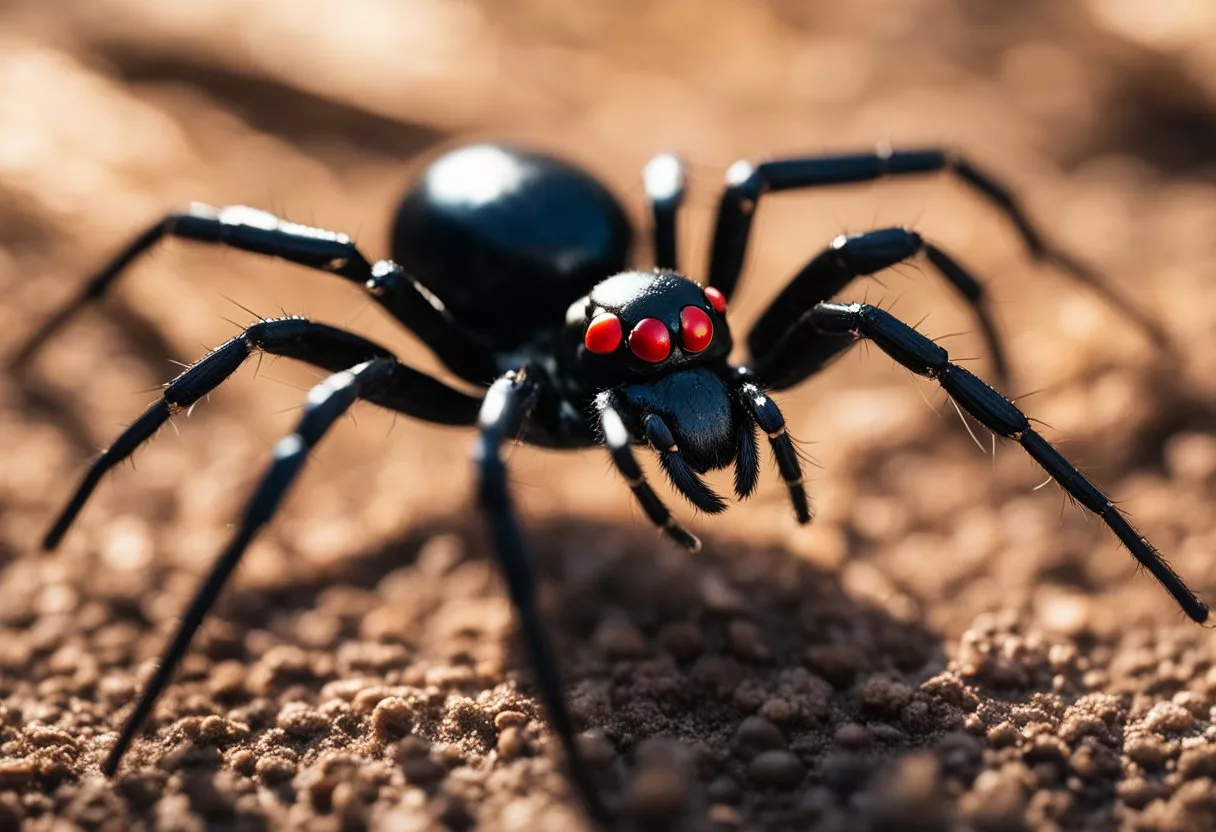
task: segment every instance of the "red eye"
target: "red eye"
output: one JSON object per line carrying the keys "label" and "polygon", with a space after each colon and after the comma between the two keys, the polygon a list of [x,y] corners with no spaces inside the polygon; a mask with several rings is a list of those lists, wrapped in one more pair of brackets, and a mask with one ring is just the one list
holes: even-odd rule
{"label": "red eye", "polygon": [[601,313],[592,320],[587,329],[584,338],[584,345],[591,353],[604,354],[612,353],[620,346],[622,339],[622,326],[617,316],[611,313]]}
{"label": "red eye", "polygon": [[703,351],[711,343],[713,336],[713,327],[710,318],[702,309],[692,306],[687,306],[682,309],[680,316],[680,331],[682,344],[685,350],[692,353]]}
{"label": "red eye", "polygon": [[720,290],[713,287],[707,287],[704,291],[706,298],[715,311],[720,315],[725,315],[727,308],[727,302],[725,297]]}
{"label": "red eye", "polygon": [[671,345],[671,338],[667,328],[660,320],[653,318],[645,318],[636,325],[629,336],[629,347],[636,356],[650,363],[658,363],[667,358],[670,353]]}

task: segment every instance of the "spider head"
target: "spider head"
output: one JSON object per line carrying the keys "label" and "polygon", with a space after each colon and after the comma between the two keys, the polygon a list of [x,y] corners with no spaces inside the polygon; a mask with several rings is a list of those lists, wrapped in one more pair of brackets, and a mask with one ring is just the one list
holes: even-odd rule
{"label": "spider head", "polygon": [[580,374],[599,388],[654,378],[726,359],[733,345],[725,314],[725,299],[715,289],[705,289],[684,276],[670,272],[629,272],[617,274],[596,285],[588,296],[570,305],[566,322],[568,342],[573,345]]}

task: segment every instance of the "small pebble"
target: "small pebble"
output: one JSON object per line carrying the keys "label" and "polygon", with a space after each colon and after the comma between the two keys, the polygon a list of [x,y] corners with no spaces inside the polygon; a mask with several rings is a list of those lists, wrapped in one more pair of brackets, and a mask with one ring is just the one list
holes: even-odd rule
{"label": "small pebble", "polygon": [[1150,770],[1162,767],[1171,755],[1173,746],[1154,735],[1135,735],[1127,738],[1124,744],[1124,752],[1129,758],[1142,767]]}
{"label": "small pebble", "polygon": [[690,621],[679,621],[664,625],[660,630],[658,636],[659,646],[673,657],[680,661],[690,661],[700,655],[704,648],[703,638],[700,629]]}
{"label": "small pebble", "polygon": [[759,715],[776,724],[784,724],[793,720],[799,713],[798,707],[787,698],[777,697],[768,700],[761,705]]}
{"label": "small pebble", "polygon": [[21,830],[25,814],[20,799],[15,792],[0,792],[0,829],[9,830]]}
{"label": "small pebble", "polygon": [[732,806],[720,803],[715,803],[710,806],[707,812],[708,817],[710,821],[720,828],[738,828],[742,823],[742,818],[737,810]]}
{"label": "small pebble", "polygon": [[402,762],[401,768],[407,782],[424,787],[428,787],[444,779],[447,773],[447,768],[439,762],[433,760],[428,756],[410,757]]}
{"label": "small pebble", "polygon": [[628,814],[642,830],[667,830],[672,828],[684,812],[688,797],[687,785],[678,771],[655,766],[645,768],[637,773],[630,784],[629,791],[626,801]]}
{"label": "small pebble", "polygon": [[381,686],[372,686],[357,691],[351,700],[353,711],[358,714],[365,715],[373,712],[379,702],[391,695],[388,688]]}
{"label": "small pebble", "polygon": [[594,635],[593,642],[609,659],[618,660],[637,658],[645,654],[646,646],[645,640],[630,619],[622,615],[610,615],[601,622]]}
{"label": "small pebble", "polygon": [[706,796],[711,803],[720,804],[734,804],[741,798],[740,785],[731,777],[727,775],[722,775],[715,778],[706,788]]}
{"label": "small pebble", "polygon": [[1144,719],[1143,724],[1146,729],[1158,734],[1175,734],[1189,731],[1194,727],[1195,721],[1193,714],[1183,706],[1170,702],[1160,702],[1152,707]]}
{"label": "small pebble", "polygon": [[305,739],[314,737],[328,732],[331,726],[330,720],[323,715],[304,703],[296,702],[284,706],[277,717],[276,724],[289,735],[298,739]]}
{"label": "small pebble", "polygon": [[282,757],[274,756],[266,756],[258,760],[255,767],[255,773],[258,779],[267,784],[271,784],[293,779],[297,772],[297,764]]}
{"label": "small pebble", "polygon": [[788,789],[797,786],[803,779],[804,767],[795,755],[786,750],[769,750],[758,754],[749,765],[749,776],[757,785]]}
{"label": "small pebble", "polygon": [[863,707],[872,712],[889,716],[898,715],[909,702],[913,695],[913,689],[905,683],[882,676],[876,676],[866,681],[861,692],[861,702]]}
{"label": "small pebble", "polygon": [[525,727],[529,721],[529,717],[525,714],[517,711],[505,710],[498,713],[494,718],[495,727],[499,730],[509,727]]}
{"label": "small pebble", "polygon": [[610,739],[599,729],[591,729],[584,732],[578,737],[579,747],[584,758],[589,765],[605,766],[612,762],[617,754],[616,749]]}
{"label": "small pebble", "polygon": [[247,777],[252,777],[256,772],[256,766],[259,760],[255,752],[247,748],[241,748],[225,756],[229,766],[234,770]]}
{"label": "small pebble", "polygon": [[32,781],[35,769],[33,763],[27,759],[0,761],[0,788],[11,788],[16,789],[21,788]]}
{"label": "small pebble", "polygon": [[847,723],[835,731],[834,741],[839,745],[847,749],[858,750],[865,748],[871,743],[873,736],[865,726],[855,723]]}
{"label": "small pebble", "polygon": [[1216,779],[1216,745],[1209,744],[1190,748],[1183,751],[1178,761],[1178,772],[1186,779],[1194,779],[1204,777]]}
{"label": "small pebble", "polygon": [[937,763],[932,756],[922,752],[916,752],[902,757],[896,762],[894,770],[878,778],[869,789],[869,800],[866,807],[870,828],[876,832],[911,830],[918,832],[948,832],[951,828],[949,821],[950,810],[945,804]]}
{"label": "small pebble", "polygon": [[372,733],[377,741],[383,743],[391,742],[401,738],[412,729],[414,718],[413,710],[408,702],[398,697],[389,697],[380,701],[376,706],[372,715]]}
{"label": "small pebble", "polygon": [[394,757],[397,761],[402,761],[427,757],[430,753],[431,747],[430,743],[420,737],[412,736],[407,736],[396,747]]}
{"label": "small pebble", "polygon": [[767,750],[782,749],[786,747],[786,740],[780,729],[770,721],[758,716],[749,716],[743,720],[735,731],[734,742],[736,750],[745,755]]}
{"label": "small pebble", "polygon": [[762,662],[771,659],[771,652],[763,642],[759,628],[753,622],[742,619],[734,619],[727,625],[727,637],[732,653],[741,660],[751,662]]}
{"label": "small pebble", "polygon": [[808,648],[804,655],[804,662],[808,668],[826,680],[836,689],[845,689],[852,685],[858,673],[864,668],[864,658],[856,647],[840,644],[831,644]]}
{"label": "small pebble", "polygon": [[1138,776],[1132,776],[1120,780],[1115,788],[1118,798],[1129,807],[1133,809],[1141,809],[1149,805],[1153,801],[1167,796],[1168,791],[1162,782]]}
{"label": "small pebble", "polygon": [[513,726],[508,726],[499,733],[496,746],[498,755],[505,760],[509,760],[525,756],[528,750],[528,744],[520,728]]}
{"label": "small pebble", "polygon": [[213,696],[221,700],[234,700],[239,699],[246,689],[246,681],[248,674],[248,670],[242,663],[235,661],[224,661],[213,666],[208,681],[208,686]]}
{"label": "small pebble", "polygon": [[1028,829],[1024,817],[1029,791],[1018,775],[1012,771],[988,770],[979,775],[970,791],[962,796],[959,803],[960,814],[979,832],[1021,832]]}
{"label": "small pebble", "polygon": [[445,794],[440,796],[435,814],[440,823],[448,830],[455,832],[465,832],[475,827],[478,821],[465,800],[450,794]]}
{"label": "small pebble", "polygon": [[1020,734],[1015,726],[1008,721],[1003,721],[988,729],[986,736],[989,745],[995,748],[1002,748],[1012,746],[1018,742]]}
{"label": "small pebble", "polygon": [[745,613],[747,609],[747,603],[745,597],[735,589],[718,573],[708,572],[701,576],[699,589],[702,603],[712,612],[723,615],[737,615]]}

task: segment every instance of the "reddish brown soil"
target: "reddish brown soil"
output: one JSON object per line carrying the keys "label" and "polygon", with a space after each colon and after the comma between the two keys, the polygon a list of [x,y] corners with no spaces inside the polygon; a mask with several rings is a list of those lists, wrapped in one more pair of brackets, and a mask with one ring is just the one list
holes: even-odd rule
{"label": "reddish brown soil", "polygon": [[[1216,599],[1216,188],[1216,22],[1206,3],[778,2],[475,3],[14,0],[0,6],[0,350],[5,356],[120,243],[166,208],[191,199],[252,204],[356,234],[369,254],[383,255],[391,207],[421,155],[469,137],[508,137],[573,157],[600,173],[642,218],[639,170],[651,152],[673,147],[691,160],[694,191],[682,235],[689,272],[700,274],[720,172],[737,157],[948,141],[1011,181],[1052,237],[1098,267],[1169,329],[1179,355],[1163,356],[1090,294],[1029,260],[1006,223],[960,186],[931,179],[765,200],[735,322],[748,322],[807,257],[842,231],[909,222],[987,278],[1010,349],[1022,404],[1106,488],[1202,594]],[[512,481],[543,576],[542,596],[585,745],[611,802],[634,829],[817,830],[1210,829],[1216,826],[1216,660],[1210,633],[1186,620],[1099,523],[1066,503],[1015,445],[978,450],[935,385],[910,378],[871,348],[779,399],[810,456],[817,523],[797,528],[772,470],[756,498],[711,522],[680,506],[707,544],[695,557],[657,539],[599,453],[514,452]],[[103,780],[97,765],[263,463],[316,374],[279,362],[242,374],[110,477],[55,556],[39,555],[36,541],[93,453],[139,413],[161,382],[254,316],[286,309],[382,338],[414,365],[437,371],[436,361],[347,285],[251,256],[170,243],[147,258],[106,304],[51,343],[27,375],[0,375],[0,829],[572,829],[580,824],[513,635],[513,620],[470,503],[467,433],[392,420],[365,408],[328,438],[277,522],[260,538],[115,782]],[[930,333],[981,374],[989,368],[968,314],[929,270],[911,266],[852,287],[846,297],[879,299]]]}

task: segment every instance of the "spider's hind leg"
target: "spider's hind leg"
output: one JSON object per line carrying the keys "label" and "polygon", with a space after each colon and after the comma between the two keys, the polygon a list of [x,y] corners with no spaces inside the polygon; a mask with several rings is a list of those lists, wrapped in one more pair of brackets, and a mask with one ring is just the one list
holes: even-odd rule
{"label": "spider's hind leg", "polygon": [[482,342],[458,324],[418,284],[391,261],[370,262],[347,234],[290,222],[268,212],[245,206],[216,207],[195,202],[183,210],[168,213],[133,239],[87,281],[75,297],[39,326],[10,360],[10,365],[17,370],[30,361],[42,345],[84,309],[104,296],[121,275],[143,254],[167,237],[227,247],[286,260],[308,268],[335,275],[360,286],[400,322],[420,337],[447,366],[466,379],[487,383],[497,372]]}
{"label": "spider's hind leg", "polygon": [[42,345],[86,307],[100,299],[133,263],[165,238],[170,237],[226,246],[281,258],[312,268],[334,273],[353,281],[362,282],[370,275],[371,265],[345,234],[288,222],[266,212],[244,206],[215,207],[193,202],[184,209],[168,213],[141,232],[90,277],[73,298],[40,326],[11,361],[14,367],[26,363]]}

